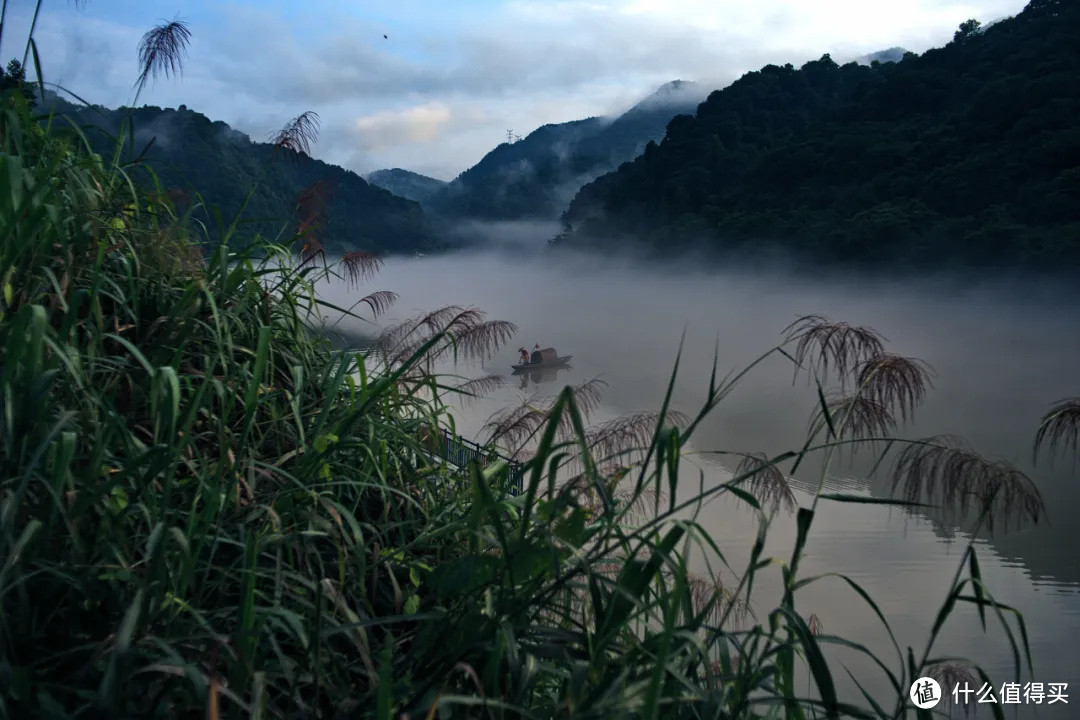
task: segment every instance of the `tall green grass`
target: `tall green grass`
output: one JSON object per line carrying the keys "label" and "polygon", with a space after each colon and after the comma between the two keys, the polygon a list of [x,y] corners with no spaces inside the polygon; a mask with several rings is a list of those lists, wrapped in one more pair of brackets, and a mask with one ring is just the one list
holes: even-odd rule
{"label": "tall green grass", "polygon": [[[819,503],[885,502],[820,491],[796,513],[797,542],[784,563],[762,556],[767,530],[791,495],[785,484],[807,457],[889,439],[897,418],[920,401],[929,376],[919,363],[888,354],[874,331],[805,317],[765,356],[784,355],[816,388],[822,403],[805,445],[777,455],[737,454],[738,469],[729,481],[684,494],[683,452],[701,421],[721,403],[742,376],[708,378],[699,412],[679,417],[666,402],[649,421],[589,428],[585,390],[566,388],[551,404],[503,417],[493,435],[531,446],[524,494],[510,494],[505,465],[452,469],[431,458],[423,427],[454,424],[445,397],[484,387],[449,383],[434,371],[436,359],[463,353],[490,353],[508,340],[513,328],[469,309],[447,308],[394,329],[369,353],[338,352],[317,330],[322,306],[313,284],[330,272],[359,283],[377,263],[356,256],[338,267],[320,262],[303,236],[306,254],[265,242],[234,250],[228,238],[208,252],[192,215],[177,216],[160,188],[135,186],[122,161],[92,154],[77,135],[43,131],[19,96],[3,97],[0,210],[0,718],[448,718],[702,718],[921,717],[906,699],[912,678],[942,672],[985,674],[976,663],[948,657],[936,644],[945,623],[964,604],[1006,634],[1016,654],[1016,673],[1031,662],[1020,612],[996,601],[982,580],[974,544],[968,546],[925,643],[894,633],[874,599],[851,578],[836,576],[878,616],[895,653],[881,658],[856,642],[828,634],[796,605],[800,589],[829,578],[802,576],[799,568]],[[1038,521],[1043,508],[1033,484],[1019,472],[934,438],[905,444],[894,471],[901,505],[935,502],[974,514],[980,527],[1016,516]],[[739,498],[761,519],[750,562],[724,587],[700,580],[689,567],[691,553],[725,557],[696,519],[706,501],[723,495]],[[829,651],[838,646],[865,656],[860,688],[874,675],[889,691],[841,699]],[[753,590],[763,572],[782,574],[784,594],[775,607],[754,606]],[[393,298],[372,293],[366,306],[378,312]],[[842,396],[823,389],[838,380]]]}

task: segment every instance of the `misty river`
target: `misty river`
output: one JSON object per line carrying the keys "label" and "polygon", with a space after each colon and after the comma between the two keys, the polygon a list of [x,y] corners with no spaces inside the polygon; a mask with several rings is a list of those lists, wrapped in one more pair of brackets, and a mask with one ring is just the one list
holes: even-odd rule
{"label": "misty river", "polygon": [[[685,342],[672,406],[692,416],[700,407],[717,347],[720,375],[740,369],[781,340],[781,331],[799,316],[814,314],[874,328],[888,338],[887,350],[926,361],[933,369],[934,388],[897,437],[918,438],[945,433],[960,436],[983,455],[1008,460],[1035,478],[1049,513],[1039,525],[977,541],[983,578],[997,599],[1022,611],[1033,652],[1035,682],[1069,683],[1069,705],[1005,707],[1007,717],[1074,718],[1080,681],[1080,522],[1073,516],[1080,504],[1080,472],[1067,456],[1032,463],[1032,441],[1041,417],[1055,400],[1080,394],[1080,293],[1017,278],[992,280],[969,277],[887,281],[740,268],[713,270],[702,264],[649,265],[573,253],[542,253],[530,244],[503,244],[490,249],[419,258],[393,258],[358,290],[334,283],[319,290],[330,301],[344,305],[373,290],[393,290],[401,297],[382,322],[400,321],[449,304],[475,307],[518,326],[518,334],[485,366],[460,364],[455,371],[470,378],[496,372],[507,375],[507,385],[457,409],[458,429],[464,436],[481,439],[483,425],[494,412],[534,395],[554,396],[563,386],[600,378],[607,384],[592,422],[660,407],[684,330]],[[891,624],[903,652],[911,645],[919,657],[969,537],[935,518],[888,506],[820,503],[799,574],[844,573],[867,589]],[[791,362],[775,355],[749,374],[696,431],[691,442],[694,452],[728,449],[774,454],[800,448],[817,402],[816,389],[802,376],[794,383]],[[868,645],[894,669],[900,663],[883,629],[867,605],[843,581],[826,578],[798,592],[796,605],[803,615],[817,614],[825,632]],[[963,656],[980,662],[996,685],[1013,680],[1013,655],[1003,629],[990,613],[985,634],[972,605],[955,611],[931,656]],[[717,500],[699,517],[736,571],[744,568],[756,535],[756,516],[736,500]],[[573,356],[571,368],[536,378],[510,376],[518,347],[538,344]],[[828,484],[845,492],[885,497],[890,493],[887,472],[866,481],[857,471],[870,463],[858,458],[844,471],[837,467]],[[770,530],[765,555],[787,562],[795,539],[794,515],[780,511]],[[684,465],[684,493],[696,491],[700,466],[708,482],[728,477],[722,463],[691,455]],[[855,653],[835,653],[872,691],[885,692],[886,680]],[[753,592],[760,609],[771,608],[781,579],[778,565],[765,570]],[[818,482],[809,465],[795,484],[797,503],[807,506]],[[847,675],[837,665],[833,674],[842,694],[863,705]],[[371,326],[347,321],[339,329],[371,335]]]}

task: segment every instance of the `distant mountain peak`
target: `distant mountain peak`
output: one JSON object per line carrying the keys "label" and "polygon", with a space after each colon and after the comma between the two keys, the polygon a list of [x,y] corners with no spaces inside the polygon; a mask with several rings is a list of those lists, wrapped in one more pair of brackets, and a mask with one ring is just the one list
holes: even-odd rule
{"label": "distant mountain peak", "polygon": [[652,93],[632,107],[628,112],[641,111],[650,111],[666,107],[679,106],[696,107],[705,97],[709,92],[700,85],[692,81],[679,80],[678,79],[663,84]]}
{"label": "distant mountain peak", "polygon": [[696,82],[677,79],[668,82],[660,86],[653,94],[669,93],[682,91],[682,90],[696,86]]}
{"label": "distant mountain peak", "polygon": [[396,195],[415,201],[423,205],[437,192],[446,186],[446,182],[401,168],[392,168],[373,171],[364,176],[365,180]]}
{"label": "distant mountain peak", "polygon": [[464,217],[495,219],[554,219],[564,210],[575,193],[585,184],[637,156],[649,143],[661,140],[671,119],[679,114],[692,114],[711,88],[692,82],[678,79],[663,84],[628,110],[615,116],[589,118],[541,126],[519,140],[500,144],[443,188],[425,200],[432,211]]}

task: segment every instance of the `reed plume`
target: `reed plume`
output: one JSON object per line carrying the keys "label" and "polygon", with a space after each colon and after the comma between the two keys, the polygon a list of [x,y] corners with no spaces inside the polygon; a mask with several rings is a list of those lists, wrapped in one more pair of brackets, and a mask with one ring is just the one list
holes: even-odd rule
{"label": "reed plume", "polygon": [[[630,472],[630,467],[618,464],[610,464],[596,468],[600,480],[607,488],[610,495],[622,517],[628,519],[639,519],[649,517],[651,512],[657,505],[666,501],[666,493],[651,487],[629,488],[620,488],[619,484]],[[597,492],[595,476],[583,473],[575,476],[566,481],[560,490],[577,493],[592,516],[599,514],[602,508],[602,502]]]}
{"label": "reed plume", "polygon": [[428,343],[434,341],[425,354],[424,360],[430,364],[451,356],[455,359],[484,360],[490,357],[513,336],[517,329],[516,325],[507,321],[486,319],[486,314],[476,309],[448,306],[431,312],[423,316],[386,327],[376,340],[375,347],[388,364],[395,365],[405,362]]}
{"label": "reed plume", "polygon": [[376,342],[376,347],[391,364],[406,360],[436,334],[449,328],[452,323],[467,324],[481,321],[485,315],[480,311],[451,305],[430,312],[417,318],[412,318],[385,328]]}
{"label": "reed plume", "polygon": [[[936,680],[942,687],[943,700],[950,707],[950,718],[954,704],[951,688],[959,686],[970,687],[978,687],[979,683],[967,663],[959,662],[942,662],[929,666],[926,670],[926,675]],[[960,703],[965,716],[970,715],[975,703]]]}
{"label": "reed plume", "polygon": [[871,328],[850,325],[843,322],[834,322],[820,315],[808,315],[800,318],[783,330],[787,342],[796,342],[794,358],[798,368],[814,369],[819,368],[823,374],[827,374],[831,366],[843,382],[850,370],[865,360],[884,353],[884,337]]}
{"label": "reed plume", "polygon": [[[550,417],[557,399],[532,397],[515,406],[497,412],[490,417],[484,428],[488,435],[488,442],[499,442],[514,448],[518,448],[534,436]],[[593,379],[579,385],[571,387],[571,392],[583,418],[587,418],[599,404],[601,390],[607,384],[599,379]],[[568,412],[561,415],[558,432],[561,439],[569,437],[573,430]]]}
{"label": "reed plume", "polygon": [[310,233],[304,236],[304,241],[300,251],[301,264],[305,265],[313,261],[317,258],[325,255],[325,250],[320,238],[315,233]]}
{"label": "reed plume", "polygon": [[721,575],[717,575],[712,579],[689,573],[688,577],[690,590],[691,606],[696,616],[704,615],[705,625],[720,629],[726,621],[739,623],[749,615],[749,605],[735,596],[735,594],[725,586]]}
{"label": "reed plume", "polygon": [[186,51],[191,38],[191,34],[185,23],[177,20],[153,27],[144,34],[138,46],[138,60],[141,71],[136,84],[141,89],[148,79],[155,79],[159,74],[166,76],[182,74],[183,56]]}
{"label": "reed plume", "polygon": [[398,294],[392,291],[381,290],[371,293],[360,299],[359,303],[366,304],[372,312],[373,316],[377,317],[385,313],[398,298]]}
{"label": "reed plume", "polygon": [[[652,441],[661,418],[659,412],[639,412],[618,417],[588,429],[586,436],[586,441],[591,453],[599,460],[625,455],[633,452],[646,450]],[[683,428],[689,424],[689,418],[681,412],[669,410],[663,418],[669,424],[676,427]]]}
{"label": "reed plume", "polygon": [[298,156],[310,156],[312,147],[315,143],[318,136],[321,120],[319,114],[309,110],[292,119],[275,134],[271,141],[276,153],[279,149],[291,151]]}
{"label": "reed plume", "polygon": [[1058,401],[1043,417],[1035,437],[1032,456],[1036,459],[1041,450],[1045,449],[1052,459],[1060,448],[1074,457],[1074,462],[1080,455],[1080,396]]}
{"label": "reed plume", "polygon": [[491,374],[482,377],[466,380],[455,387],[455,391],[463,395],[473,397],[478,397],[489,394],[502,387],[506,384],[506,379],[503,375],[497,374]]}
{"label": "reed plume", "polygon": [[750,476],[746,484],[752,494],[764,505],[774,510],[783,507],[789,512],[795,511],[796,503],[794,493],[787,478],[774,463],[770,463],[765,453],[750,453],[745,455],[735,470],[735,477]]}
{"label": "reed plume", "polygon": [[308,229],[322,224],[326,218],[327,209],[335,188],[335,184],[331,179],[323,178],[304,188],[297,197],[296,207],[299,220],[298,232],[302,233]]}
{"label": "reed plume", "polygon": [[453,324],[448,332],[451,342],[445,346],[445,352],[439,354],[435,357],[441,357],[452,354],[456,358],[460,356],[467,360],[487,360],[501,347],[511,339],[517,330],[517,326],[509,321],[497,320],[485,320],[480,322]]}
{"label": "reed plume", "polygon": [[[524,402],[517,406],[497,412],[485,425],[484,429],[488,436],[488,442],[492,442],[504,444],[511,448],[521,447],[527,439],[535,435],[542,426],[547,422],[551,409],[534,407]],[[518,451],[514,453],[515,457],[522,457]]]}
{"label": "reed plume", "polygon": [[811,433],[826,425],[831,424],[837,438],[880,438],[886,436],[896,425],[896,420],[889,407],[874,399],[861,395],[844,396],[837,393],[831,393],[826,396],[827,419],[825,408],[818,406],[811,419]]}
{"label": "reed plume", "polygon": [[[382,260],[376,255],[363,251],[352,251],[342,254],[341,263],[345,272],[345,279],[354,286],[376,274],[382,266]],[[393,299],[397,299],[396,293]]]}
{"label": "reed plume", "polygon": [[301,251],[301,258],[305,263],[324,253],[324,245],[322,241],[322,233],[325,228],[328,204],[334,188],[331,181],[322,179],[303,189],[299,195],[296,204],[298,220],[297,233],[304,241]]}
{"label": "reed plume", "polygon": [[575,386],[572,386],[573,398],[576,405],[583,417],[588,417],[599,407],[602,395],[603,389],[608,386],[607,382],[599,378],[594,378]]}
{"label": "reed plume", "polygon": [[[652,487],[642,487],[638,489],[617,489],[612,495],[613,499],[625,509],[625,515],[630,518],[642,518],[651,517],[656,508],[666,502],[667,494]],[[615,484],[624,477],[629,474],[630,468],[621,467],[607,469],[603,474],[611,483]]]}
{"label": "reed plume", "polygon": [[872,400],[878,405],[892,411],[899,410],[902,421],[906,422],[914,414],[914,410],[925,398],[928,388],[932,387],[932,370],[924,361],[888,353],[882,353],[871,356],[856,367],[857,386],[861,394]]}
{"label": "reed plume", "polygon": [[966,448],[958,439],[948,436],[941,436],[908,446],[897,457],[892,476],[892,491],[900,490],[907,501],[920,503],[933,502],[960,519],[971,511],[985,513],[989,532],[993,532],[996,519],[1002,521],[1006,528],[1012,522],[1037,524],[1045,513],[1045,506],[1037,487],[1029,477],[1005,461],[991,461]]}

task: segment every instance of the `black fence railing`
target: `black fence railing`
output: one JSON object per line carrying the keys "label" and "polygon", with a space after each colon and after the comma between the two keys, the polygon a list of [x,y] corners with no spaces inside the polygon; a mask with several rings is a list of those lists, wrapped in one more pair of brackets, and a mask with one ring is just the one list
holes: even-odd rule
{"label": "black fence railing", "polygon": [[[432,438],[435,454],[446,461],[460,468],[466,468],[471,461],[476,461],[482,466],[501,460],[508,464],[511,490],[514,494],[521,494],[523,487],[523,477],[524,473],[522,464],[495,451],[464,438],[454,436],[447,429],[439,429],[437,438]],[[428,436],[432,437],[429,430]]]}

